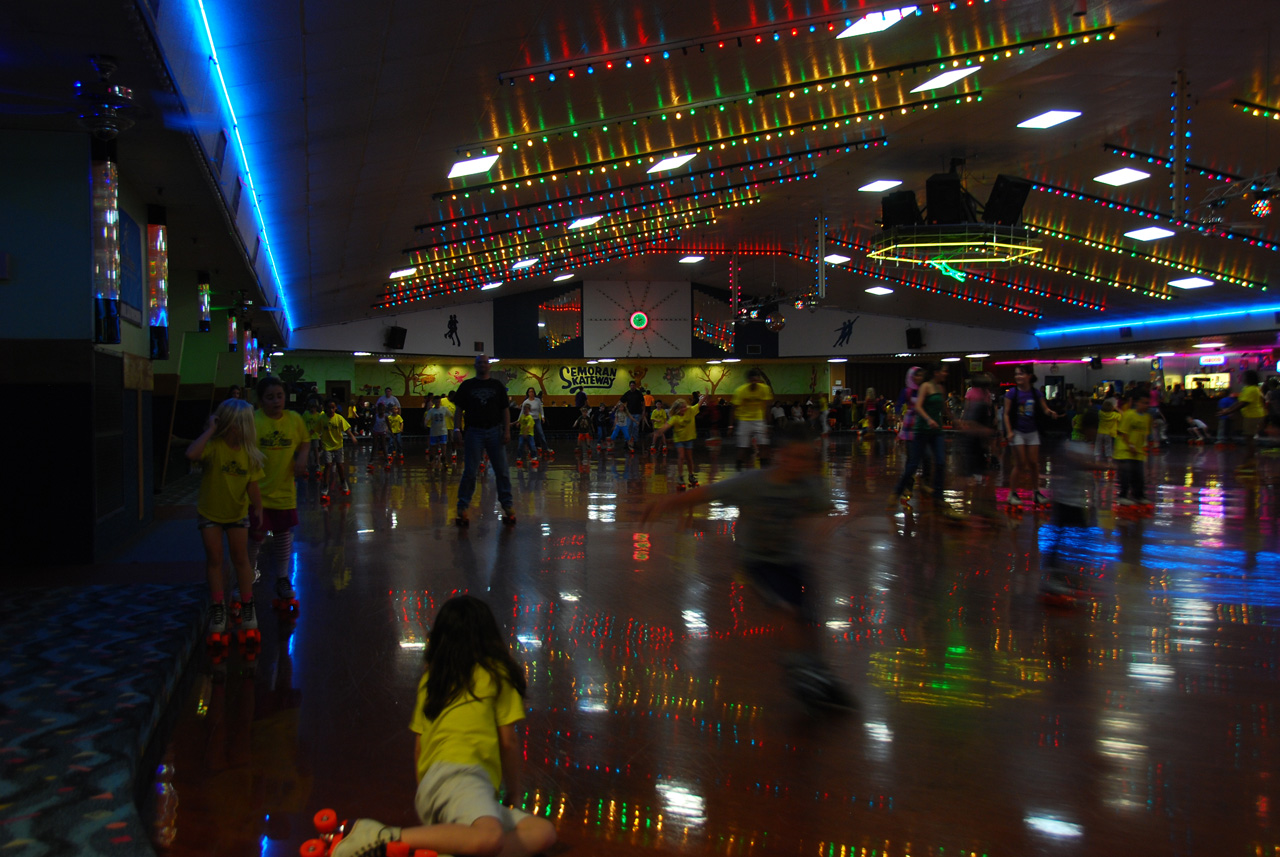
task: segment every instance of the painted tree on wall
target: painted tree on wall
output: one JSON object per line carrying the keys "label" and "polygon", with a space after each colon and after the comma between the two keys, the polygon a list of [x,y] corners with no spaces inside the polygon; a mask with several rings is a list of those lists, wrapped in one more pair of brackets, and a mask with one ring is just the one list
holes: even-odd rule
{"label": "painted tree on wall", "polygon": [[402,394],[406,396],[414,394],[418,391],[419,387],[418,379],[425,368],[416,364],[397,364],[390,366],[391,373],[403,379],[404,383],[404,390]]}
{"label": "painted tree on wall", "polygon": [[677,394],[677,386],[684,376],[684,371],[683,367],[677,366],[670,366],[666,368],[663,378],[669,386],[672,395]]}
{"label": "painted tree on wall", "polygon": [[720,384],[728,378],[730,371],[721,365],[715,365],[713,366],[701,366],[696,368],[696,372],[700,380],[708,385],[708,390],[707,395],[714,396]]}
{"label": "painted tree on wall", "polygon": [[509,387],[518,377],[518,372],[512,368],[504,367],[492,373],[492,377],[500,381],[505,386]]}
{"label": "painted tree on wall", "polygon": [[542,396],[547,396],[547,391],[545,385],[545,378],[553,371],[549,368],[542,368],[541,373],[534,371],[537,367],[532,368],[523,366],[519,369],[526,375],[536,380],[539,387],[539,391]]}

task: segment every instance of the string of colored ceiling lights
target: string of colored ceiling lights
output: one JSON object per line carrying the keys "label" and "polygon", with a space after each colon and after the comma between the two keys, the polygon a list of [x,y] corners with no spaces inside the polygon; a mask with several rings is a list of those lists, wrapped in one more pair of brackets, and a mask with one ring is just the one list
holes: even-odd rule
{"label": "string of colored ceiling lights", "polygon": [[[605,165],[611,165],[615,170],[619,166],[643,166],[645,157],[650,164],[658,160],[660,154],[683,151],[678,148],[637,156],[621,157],[602,162],[593,166],[577,165],[560,170],[522,176],[509,182],[499,181],[452,191],[438,191],[432,197],[434,201],[469,199],[472,192],[478,193],[488,190],[491,194],[503,191],[520,189],[520,182],[524,182],[524,188],[532,187],[536,178],[541,185],[548,180],[557,181],[561,178],[568,179],[571,171],[575,176],[582,176],[584,169],[588,175],[605,172]],[[635,183],[627,187],[650,186],[711,175],[719,171],[731,169],[792,156],[789,152],[722,167],[714,167],[667,178],[663,180],[649,180]],[[859,148],[871,148],[887,144],[887,137],[881,136],[851,142],[847,141],[818,149],[802,150],[794,155],[814,153],[846,147]],[[775,130],[766,133],[753,132],[733,136],[741,142],[771,142],[775,134]],[[792,135],[808,122],[793,127],[787,126],[776,131],[776,136],[781,139],[783,130],[790,130]],[[726,137],[720,145],[723,149],[730,138]],[[693,154],[701,153],[703,149],[699,147],[693,150]]]}
{"label": "string of colored ceiling lights", "polygon": [[1064,241],[1075,243],[1088,248],[1106,251],[1186,273],[1207,276],[1216,280],[1243,287],[1265,291],[1267,287],[1265,283],[1219,272],[1214,270],[1171,260],[1130,248],[1120,246],[1024,221],[1023,226],[1029,231]]}
{"label": "string of colored ceiling lights", "polygon": [[[1174,163],[1172,159],[1151,153],[1142,152],[1111,144],[1103,143],[1103,147],[1107,152],[1128,158],[1143,161],[1156,166],[1173,169]],[[1187,161],[1184,167],[1196,171],[1199,176],[1215,181],[1224,182],[1243,181],[1244,177],[1225,172],[1219,171]]]}
{"label": "string of colored ceiling lights", "polygon": [[1203,234],[1240,241],[1249,246],[1273,251],[1280,250],[1280,246],[1273,242],[1233,232],[1229,230],[1218,229],[1164,213],[1087,194],[1067,188],[1029,179],[1032,190],[1053,194],[1070,200],[1087,202],[1124,213],[1129,213],[1152,220],[1169,222],[1182,228],[1191,229]]}

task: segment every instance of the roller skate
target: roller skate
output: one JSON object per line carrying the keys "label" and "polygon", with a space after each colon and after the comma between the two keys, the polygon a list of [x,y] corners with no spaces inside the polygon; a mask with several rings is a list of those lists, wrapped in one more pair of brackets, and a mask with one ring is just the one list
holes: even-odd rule
{"label": "roller skate", "polygon": [[677,492],[682,492],[686,490],[686,485],[683,481],[677,482],[676,488]]}
{"label": "roller skate", "polygon": [[206,643],[212,660],[216,663],[225,658],[228,652],[230,641],[230,636],[227,630],[227,608],[222,602],[216,602],[211,605],[206,636]]}
{"label": "roller skate", "polygon": [[936,509],[941,516],[947,520],[954,522],[962,522],[968,519],[967,515],[946,502],[938,501],[936,504]]}
{"label": "roller skate", "polygon": [[251,600],[242,604],[240,616],[240,626],[236,633],[237,641],[246,660],[253,660],[261,649],[261,637],[256,616],[255,603]]}
{"label": "roller skate", "polygon": [[437,853],[431,850],[414,848],[400,841],[401,829],[368,818],[341,822],[333,810],[325,809],[316,814],[314,821],[318,836],[305,842],[300,849],[300,857],[356,857],[375,854],[387,857],[437,857]]}
{"label": "roller skate", "polygon": [[700,485],[699,481],[695,475],[691,474],[688,481],[690,488],[695,488]]}
{"label": "roller skate", "polygon": [[457,527],[462,528],[466,528],[470,526],[469,514],[467,510],[463,509],[458,509],[454,522]]}
{"label": "roller skate", "polygon": [[524,458],[517,458],[516,465],[518,469],[524,469]]}
{"label": "roller skate", "polygon": [[1021,500],[1017,493],[1014,489],[1010,489],[1005,504],[1006,511],[1010,514],[1020,516],[1025,509],[1025,505]]}
{"label": "roller skate", "polygon": [[342,489],[342,495],[344,500],[348,501],[351,494],[351,490],[349,486],[344,485]]}
{"label": "roller skate", "polygon": [[275,590],[277,595],[272,601],[272,607],[286,617],[295,619],[298,614],[300,606],[288,576],[277,577]]}
{"label": "roller skate", "polygon": [[555,455],[555,450],[549,447],[544,450],[544,455],[550,459],[554,459]]}
{"label": "roller skate", "polygon": [[539,467],[539,459],[535,457],[536,458],[532,458],[530,464],[531,468],[536,469]]}
{"label": "roller skate", "polygon": [[328,490],[324,488],[320,495],[320,502],[322,506],[328,506],[330,502],[330,496]]}
{"label": "roller skate", "polygon": [[503,513],[501,517],[501,522],[507,526],[514,526],[517,520],[514,508],[509,506],[503,508]]}
{"label": "roller skate", "polygon": [[371,457],[367,465],[367,471],[371,473],[375,471],[375,467],[374,463]]}
{"label": "roller skate", "polygon": [[1036,509],[1048,509],[1051,505],[1051,500],[1038,490],[1036,490],[1033,495],[1033,504]]}
{"label": "roller skate", "polygon": [[1065,608],[1075,607],[1077,600],[1077,587],[1073,586],[1067,575],[1060,571],[1050,571],[1041,583],[1039,599],[1047,606]]}

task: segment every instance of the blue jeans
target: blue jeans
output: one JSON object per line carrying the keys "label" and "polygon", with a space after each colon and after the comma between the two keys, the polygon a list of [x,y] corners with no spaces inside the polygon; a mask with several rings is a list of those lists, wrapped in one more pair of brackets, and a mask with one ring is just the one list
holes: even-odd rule
{"label": "blue jeans", "polygon": [[545,449],[549,447],[545,434],[542,421],[540,420],[535,420],[534,429],[535,427],[535,441],[538,449]]}
{"label": "blue jeans", "polygon": [[403,455],[403,450],[402,437],[401,433],[395,432],[388,433],[389,442],[388,447],[388,454],[394,452]]}
{"label": "blue jeans", "polygon": [[934,497],[940,500],[942,495],[945,460],[945,439],[941,432],[925,432],[918,429],[909,447],[906,467],[894,491],[894,495],[900,495],[911,485],[915,474],[926,452],[932,457],[932,470]]}
{"label": "blue jeans", "polygon": [[458,491],[457,506],[460,512],[468,508],[474,494],[478,469],[483,453],[487,452],[496,479],[499,502],[504,509],[513,507],[513,498],[503,437],[503,426],[496,426],[489,428],[467,428],[463,433],[464,455],[464,467]]}

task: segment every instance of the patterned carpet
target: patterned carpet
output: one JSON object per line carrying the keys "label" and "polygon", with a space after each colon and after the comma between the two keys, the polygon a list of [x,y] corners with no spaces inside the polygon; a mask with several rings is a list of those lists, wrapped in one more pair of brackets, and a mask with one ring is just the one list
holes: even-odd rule
{"label": "patterned carpet", "polygon": [[197,642],[205,608],[205,587],[141,584],[20,590],[9,592],[0,608],[0,848],[5,857],[36,857],[40,855],[131,855],[152,853],[148,831],[139,819],[134,800],[137,767]]}

